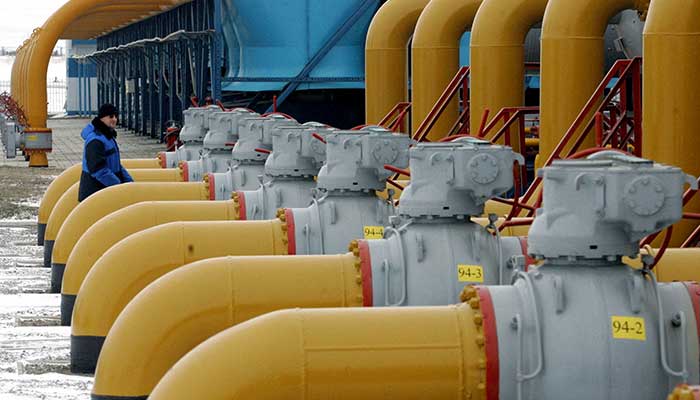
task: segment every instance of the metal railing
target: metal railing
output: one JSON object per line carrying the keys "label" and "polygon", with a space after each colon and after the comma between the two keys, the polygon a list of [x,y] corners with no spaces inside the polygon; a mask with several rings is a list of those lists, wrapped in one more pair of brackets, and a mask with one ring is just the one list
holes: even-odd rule
{"label": "metal railing", "polygon": [[[61,113],[65,111],[67,96],[67,84],[65,80],[54,80],[47,82],[47,92],[48,112],[51,114]],[[11,92],[11,82],[2,80],[0,83],[0,92]]]}

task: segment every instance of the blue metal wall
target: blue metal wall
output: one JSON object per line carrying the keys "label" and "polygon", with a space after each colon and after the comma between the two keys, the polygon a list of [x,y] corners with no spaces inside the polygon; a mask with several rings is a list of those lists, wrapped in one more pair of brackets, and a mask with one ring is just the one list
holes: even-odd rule
{"label": "blue metal wall", "polygon": [[[289,0],[271,1],[249,0],[222,0],[222,23],[227,53],[227,72],[222,89],[226,91],[280,91],[288,81],[296,77],[316,53],[364,1],[360,0]],[[373,4],[339,41],[310,73],[308,82],[302,84],[299,89],[364,88],[364,47],[368,26],[381,1],[375,0]]]}

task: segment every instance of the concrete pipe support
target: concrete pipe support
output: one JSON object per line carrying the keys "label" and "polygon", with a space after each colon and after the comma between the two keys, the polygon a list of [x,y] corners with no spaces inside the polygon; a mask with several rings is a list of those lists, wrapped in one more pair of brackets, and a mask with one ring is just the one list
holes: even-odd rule
{"label": "concrete pipe support", "polygon": [[[206,200],[208,196],[208,189],[204,183],[187,183],[135,182],[128,184],[119,185],[104,189],[94,194],[82,202],[70,213],[61,226],[56,237],[50,259],[52,271],[52,275],[56,274],[62,276],[69,256],[75,245],[88,228],[105,216],[124,207],[144,201],[165,200]],[[57,277],[56,281],[61,281]]]}
{"label": "concrete pipe support", "polygon": [[171,366],[194,347],[208,338],[228,328],[260,315],[285,308],[358,307],[362,306],[362,288],[358,260],[351,252],[344,255],[322,256],[235,257],[218,258],[199,261],[166,275],[149,286],[132,300],[116,321],[107,338],[98,362],[92,399],[120,398],[139,398],[147,396]]}
{"label": "concrete pipe support", "polygon": [[[427,116],[448,84],[453,78],[459,67],[460,40],[465,31],[470,29],[477,11],[481,4],[481,0],[431,0],[422,13],[418,20],[413,37],[412,48],[412,128],[414,132]],[[427,137],[430,141],[436,141],[445,136],[452,125],[457,120],[458,114],[457,100],[453,100],[444,111],[441,117],[433,127]]]}
{"label": "concrete pipe support", "polygon": [[217,221],[236,220],[238,213],[234,206],[234,202],[230,200],[218,202],[206,201],[152,201],[138,203],[116,211],[104,217],[89,228],[77,243],[71,252],[66,264],[62,280],[52,280],[52,289],[57,289],[61,294],[61,312],[63,325],[69,325],[75,298],[84,278],[97,260],[115,244],[133,234],[146,229],[171,222],[182,221]]}
{"label": "concrete pipe support", "polygon": [[[287,255],[286,225],[280,219],[267,221],[225,222],[174,222],[141,231],[114,246],[101,257],[85,278],[75,302],[71,334],[71,369],[75,372],[90,372],[94,370],[103,341],[114,321],[128,303],[142,290],[160,276],[194,261],[228,255]],[[129,260],[127,265],[123,260]]]}
{"label": "concrete pipe support", "polygon": [[[44,239],[44,267],[51,267],[51,260],[54,244],[60,230],[63,224],[73,210],[78,207],[79,182],[76,182],[65,191],[60,197],[53,208],[46,224]],[[129,172],[136,182],[179,182],[181,178],[179,173],[173,169],[166,170],[162,169],[135,169]]]}
{"label": "concrete pipe support", "polygon": [[382,119],[397,103],[408,101],[408,45],[416,24],[421,13],[430,0],[402,0],[400,1],[389,1],[383,4],[372,19],[367,35],[365,53],[366,96],[366,124],[378,124]]}
{"label": "concrete pipe support", "polygon": [[[38,245],[43,245],[46,225],[56,203],[65,192],[75,183],[79,181],[82,169],[82,164],[75,164],[65,170],[55,179],[50,183],[41,200],[38,212]],[[124,159],[121,164],[128,169],[152,169],[159,168],[159,164],[157,159]]]}

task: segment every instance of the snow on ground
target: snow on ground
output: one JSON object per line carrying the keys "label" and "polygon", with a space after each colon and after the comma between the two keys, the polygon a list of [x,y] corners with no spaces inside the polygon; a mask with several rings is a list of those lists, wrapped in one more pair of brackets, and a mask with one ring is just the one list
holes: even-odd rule
{"label": "snow on ground", "polygon": [[[36,220],[10,218],[0,220],[0,400],[32,400],[36,399],[57,400],[87,400],[92,386],[92,377],[70,374],[69,366],[70,346],[70,327],[60,327],[60,294],[48,294],[50,270],[42,267],[43,248],[36,245]],[[25,204],[30,207],[39,207],[35,201],[29,199]]]}

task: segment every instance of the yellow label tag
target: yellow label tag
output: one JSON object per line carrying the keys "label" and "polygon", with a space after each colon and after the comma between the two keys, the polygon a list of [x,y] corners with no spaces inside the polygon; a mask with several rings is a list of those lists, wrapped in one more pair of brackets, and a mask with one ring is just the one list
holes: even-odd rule
{"label": "yellow label tag", "polygon": [[25,136],[27,141],[37,141],[38,139],[38,137],[36,136],[27,135]]}
{"label": "yellow label tag", "polygon": [[460,264],[457,266],[458,280],[461,282],[470,282],[483,283],[484,281],[483,267],[479,265],[474,265]]}
{"label": "yellow label tag", "polygon": [[611,326],[613,339],[623,339],[645,341],[646,337],[645,321],[644,318],[638,317],[611,316]]}
{"label": "yellow label tag", "polygon": [[383,239],[384,235],[384,227],[380,226],[364,226],[363,232],[364,234],[364,239],[369,239],[367,240],[376,239]]}

